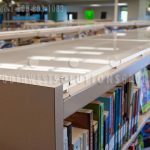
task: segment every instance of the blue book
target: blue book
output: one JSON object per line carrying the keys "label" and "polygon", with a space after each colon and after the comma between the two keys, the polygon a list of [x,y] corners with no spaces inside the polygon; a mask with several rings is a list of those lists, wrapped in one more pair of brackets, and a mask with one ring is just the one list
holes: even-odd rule
{"label": "blue book", "polygon": [[117,105],[118,111],[118,117],[117,115],[118,119],[118,137],[117,144],[118,142],[117,146],[118,144],[118,149],[121,149],[121,127],[122,123],[121,125],[122,121],[122,87],[118,87],[118,107]]}
{"label": "blue book", "polygon": [[115,118],[114,116],[115,124],[114,128],[116,129],[114,129],[115,133],[115,148],[113,149],[117,150],[119,147],[119,141],[118,136],[119,132],[118,127],[119,129],[119,117],[120,109],[119,111],[120,101],[119,103],[120,99],[120,92],[119,88],[116,88],[115,93]]}
{"label": "blue book", "polygon": [[109,112],[108,111],[104,111],[104,149],[107,150],[109,149],[109,139],[108,141],[109,137],[108,139],[109,133]]}
{"label": "blue book", "polygon": [[109,133],[108,137],[108,141],[109,143],[112,136],[113,136],[111,132],[113,127],[113,118],[112,120],[113,114],[113,107],[112,109],[113,105],[113,103],[112,96],[110,94],[107,94],[103,95],[104,96],[98,98],[98,102],[99,101],[101,102],[104,103],[104,110],[107,111],[108,111],[108,118],[109,122],[108,123],[109,132],[108,135]]}

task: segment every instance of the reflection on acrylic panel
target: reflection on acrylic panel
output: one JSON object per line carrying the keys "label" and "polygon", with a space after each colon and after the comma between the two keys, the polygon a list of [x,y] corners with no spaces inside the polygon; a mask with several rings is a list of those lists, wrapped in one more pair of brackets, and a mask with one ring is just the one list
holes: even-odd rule
{"label": "reflection on acrylic panel", "polygon": [[28,65],[14,64],[10,64],[4,63],[6,64],[0,64],[0,69],[8,69],[13,70],[11,69],[16,70],[23,70],[38,71],[44,71],[49,72],[47,71],[55,72],[70,73],[81,74],[85,74],[91,71],[92,70],[81,68],[73,68],[61,67],[45,66],[41,66],[37,65],[37,66],[32,65]]}

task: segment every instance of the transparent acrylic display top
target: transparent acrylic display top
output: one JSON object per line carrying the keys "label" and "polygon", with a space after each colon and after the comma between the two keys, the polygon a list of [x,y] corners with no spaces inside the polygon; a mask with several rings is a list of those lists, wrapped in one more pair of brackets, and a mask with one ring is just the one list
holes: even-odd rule
{"label": "transparent acrylic display top", "polygon": [[[150,51],[150,31],[146,28],[122,33],[116,33],[99,36],[90,37],[82,39],[56,42],[43,44],[39,44],[33,45],[14,48],[10,49],[0,50],[0,75],[1,79],[6,80],[13,78],[16,80],[25,79],[29,84],[32,79],[39,85],[45,84],[49,86],[56,86],[62,84],[70,86],[75,83],[75,80],[79,80],[79,78],[84,77],[88,78],[96,75],[100,74],[129,61],[133,60],[133,59]],[[67,88],[65,85],[63,89]]]}

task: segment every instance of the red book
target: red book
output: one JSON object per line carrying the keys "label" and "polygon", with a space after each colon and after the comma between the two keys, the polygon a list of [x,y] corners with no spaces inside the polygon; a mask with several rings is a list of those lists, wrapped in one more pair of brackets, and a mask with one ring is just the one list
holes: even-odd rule
{"label": "red book", "polygon": [[128,150],[135,150],[135,145],[133,143],[129,148]]}

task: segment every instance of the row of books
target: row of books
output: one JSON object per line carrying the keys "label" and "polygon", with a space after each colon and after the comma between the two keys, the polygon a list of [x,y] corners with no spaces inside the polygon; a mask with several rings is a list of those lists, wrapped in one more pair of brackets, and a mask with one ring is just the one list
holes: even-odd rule
{"label": "row of books", "polygon": [[146,122],[146,123],[140,133],[139,136],[138,140],[140,145],[141,149],[150,149],[150,120],[149,118]]}
{"label": "row of books", "polygon": [[150,150],[150,120],[147,120],[146,124],[145,125],[134,142],[130,145],[129,150]]}
{"label": "row of books", "polygon": [[135,84],[132,80],[119,85],[106,93],[72,115],[65,119],[64,126],[64,150],[121,150],[122,146],[127,142],[136,131],[138,127],[139,117],[139,96],[140,90]]}

